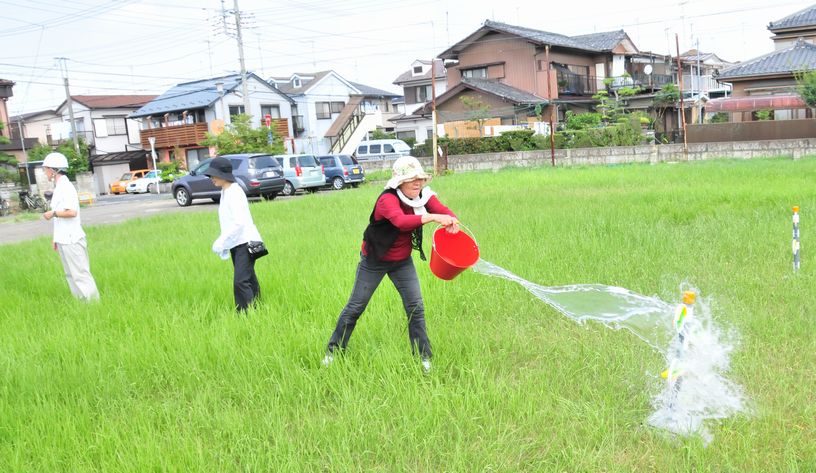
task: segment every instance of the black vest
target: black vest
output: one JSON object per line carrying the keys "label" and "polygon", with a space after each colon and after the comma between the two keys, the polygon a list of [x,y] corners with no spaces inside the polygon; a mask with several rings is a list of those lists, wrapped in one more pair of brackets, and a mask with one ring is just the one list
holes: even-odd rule
{"label": "black vest", "polygon": [[[386,218],[375,220],[374,216],[377,203],[372,211],[369,218],[369,224],[364,232],[363,240],[365,242],[366,254],[373,257],[376,261],[380,261],[385,254],[389,251],[401,231]],[[411,233],[411,244],[412,248],[418,250],[420,254],[420,258],[425,261],[426,257],[422,248],[423,229],[421,225]],[[396,190],[392,189],[386,189],[380,195],[377,200],[385,194],[391,194],[399,199]]]}

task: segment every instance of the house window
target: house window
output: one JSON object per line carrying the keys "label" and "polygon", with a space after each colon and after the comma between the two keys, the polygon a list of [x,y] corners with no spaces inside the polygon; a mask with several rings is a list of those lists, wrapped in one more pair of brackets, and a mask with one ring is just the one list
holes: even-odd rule
{"label": "house window", "polygon": [[280,109],[278,105],[261,105],[261,115],[264,120],[268,114],[272,119],[276,119],[280,118]]}
{"label": "house window", "polygon": [[230,117],[240,114],[244,114],[245,113],[244,106],[242,105],[232,105],[230,106],[229,107],[229,113]]}
{"label": "house window", "polygon": [[119,116],[117,117],[105,117],[106,125],[107,132],[109,136],[116,135],[127,135],[127,130],[125,117]]}
{"label": "house window", "polygon": [[315,102],[316,114],[317,119],[331,119],[331,102]]}
{"label": "house window", "polygon": [[480,68],[466,69],[462,71],[462,77],[469,78],[481,78],[486,79],[488,76],[486,67],[482,67]]}
{"label": "house window", "polygon": [[429,100],[432,96],[432,86],[428,85],[426,86],[420,86],[416,88],[416,98],[417,102],[425,102]]}
{"label": "house window", "polygon": [[416,140],[416,132],[415,130],[412,130],[408,131],[400,131],[396,132],[396,138],[404,141],[407,139],[412,140]]}
{"label": "house window", "polygon": [[414,66],[413,69],[413,74],[415,75],[422,74],[423,70],[422,66]]}
{"label": "house window", "polygon": [[300,78],[296,78],[298,77],[294,78],[292,82],[294,88],[300,88],[301,86],[301,82]]}
{"label": "house window", "polygon": [[331,113],[340,113],[345,106],[345,102],[331,102]]}
{"label": "house window", "polygon": [[198,166],[200,162],[208,158],[209,156],[208,152],[208,148],[194,148],[192,149],[187,149],[186,151],[187,169],[194,169]]}

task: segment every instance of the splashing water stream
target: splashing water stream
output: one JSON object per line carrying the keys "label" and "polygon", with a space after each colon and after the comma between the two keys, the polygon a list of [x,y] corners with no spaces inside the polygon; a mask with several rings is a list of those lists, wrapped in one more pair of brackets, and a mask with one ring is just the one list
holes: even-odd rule
{"label": "splashing water stream", "polygon": [[698,308],[685,330],[689,341],[684,349],[678,349],[680,342],[673,325],[673,314],[676,304],[670,304],[659,299],[638,294],[624,288],[595,284],[589,284],[547,287],[530,282],[496,265],[480,259],[473,268],[477,273],[502,278],[518,283],[539,299],[576,322],[594,321],[616,330],[624,327],[664,356],[668,366],[680,366],[684,374],[675,380],[669,380],[653,400],[654,411],[647,420],[650,425],[684,436],[699,434],[707,444],[712,438],[705,421],[725,418],[747,409],[742,387],[722,376],[729,368],[729,356],[733,348],[734,333],[725,334],[712,320],[710,307],[703,301],[698,301]]}

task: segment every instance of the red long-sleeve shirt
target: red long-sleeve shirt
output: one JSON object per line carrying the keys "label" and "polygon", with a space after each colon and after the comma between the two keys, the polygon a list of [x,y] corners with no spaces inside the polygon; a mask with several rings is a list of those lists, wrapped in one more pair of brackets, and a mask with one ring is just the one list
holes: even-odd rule
{"label": "red long-sleeve shirt", "polygon": [[[390,249],[382,256],[381,261],[398,261],[408,258],[412,252],[411,239],[411,234],[414,230],[422,225],[422,216],[414,213],[413,208],[401,202],[395,194],[385,193],[380,196],[375,206],[374,213],[375,221],[385,218],[389,220],[391,224],[398,228],[400,232]],[[454,213],[439,201],[435,195],[430,198],[425,206],[427,213],[444,214],[456,217]],[[367,254],[365,247],[365,241],[362,245],[363,255]]]}

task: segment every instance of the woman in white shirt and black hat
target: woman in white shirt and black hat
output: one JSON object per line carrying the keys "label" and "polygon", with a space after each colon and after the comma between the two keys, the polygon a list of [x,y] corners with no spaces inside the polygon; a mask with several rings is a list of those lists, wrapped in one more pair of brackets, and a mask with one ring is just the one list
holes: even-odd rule
{"label": "woman in white shirt and black hat", "polygon": [[245,192],[235,181],[231,162],[227,158],[215,157],[204,174],[210,177],[214,184],[222,189],[218,212],[221,233],[212,246],[212,250],[224,260],[231,256],[234,267],[234,296],[236,309],[240,312],[246,310],[260,294],[259,283],[254,269],[255,257],[249,251],[249,242],[262,242],[259,232],[253,222]]}

